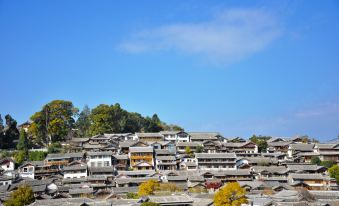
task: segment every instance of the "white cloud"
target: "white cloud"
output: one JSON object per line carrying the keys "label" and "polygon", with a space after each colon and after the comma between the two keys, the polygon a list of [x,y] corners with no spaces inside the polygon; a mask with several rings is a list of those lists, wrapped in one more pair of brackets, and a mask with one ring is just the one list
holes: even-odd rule
{"label": "white cloud", "polygon": [[196,23],[182,23],[166,25],[151,29],[139,32],[120,44],[119,48],[127,52],[133,53],[137,53],[167,50],[172,50],[194,55],[198,55],[202,57],[206,57],[208,61],[216,63],[225,63],[234,62],[264,49],[281,34],[281,28],[275,16],[259,9],[229,9],[217,15],[209,21]]}

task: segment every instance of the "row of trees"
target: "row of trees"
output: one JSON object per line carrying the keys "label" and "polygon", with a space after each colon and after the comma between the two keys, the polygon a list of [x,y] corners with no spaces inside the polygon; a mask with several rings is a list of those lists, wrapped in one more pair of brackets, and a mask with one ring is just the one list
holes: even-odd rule
{"label": "row of trees", "polygon": [[37,145],[46,145],[64,140],[68,137],[84,137],[107,133],[114,133],[157,132],[164,130],[184,130],[180,127],[175,125],[167,125],[155,114],[151,117],[145,117],[138,113],[134,112],[129,112],[121,107],[118,103],[113,105],[101,104],[91,110],[87,105],[80,113],[78,108],[75,107],[71,101],[59,100],[54,100],[43,106],[41,110],[35,113],[30,117],[31,123],[28,129],[28,134],[23,130],[19,132],[16,121],[9,115],[5,115],[6,124],[4,125],[0,114],[0,149],[11,149],[16,147],[16,140],[20,139],[18,145],[18,149],[24,153],[33,143]]}

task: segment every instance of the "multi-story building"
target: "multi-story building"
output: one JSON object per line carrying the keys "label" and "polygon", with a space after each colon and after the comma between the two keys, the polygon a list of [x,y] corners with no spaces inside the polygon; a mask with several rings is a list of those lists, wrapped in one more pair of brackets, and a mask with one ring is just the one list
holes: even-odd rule
{"label": "multi-story building", "polygon": [[161,131],[163,132],[159,132],[165,137],[163,138],[167,141],[176,142],[189,142],[190,140],[189,134],[183,131]]}
{"label": "multi-story building", "polygon": [[112,152],[110,151],[103,151],[99,152],[87,152],[87,163],[88,167],[108,167],[112,166]]}
{"label": "multi-story building", "polygon": [[61,153],[58,153],[54,154],[48,154],[46,158],[45,159],[45,163],[44,163],[46,166],[62,168],[62,167],[67,165],[71,162],[76,161],[81,161],[83,158],[83,153],[64,153],[66,154]]}
{"label": "multi-story building", "polygon": [[134,139],[137,140],[144,142],[155,142],[164,141],[164,136],[162,134],[158,133],[136,133]]}
{"label": "multi-story building", "polygon": [[222,170],[235,170],[236,168],[236,157],[235,153],[198,153],[196,154],[195,155],[196,161],[199,169]]}
{"label": "multi-story building", "polygon": [[135,170],[143,170],[154,169],[153,149],[154,148],[150,146],[148,147],[130,147],[129,152],[130,163],[130,167]]}
{"label": "multi-story building", "polygon": [[67,166],[64,167],[62,171],[63,171],[64,179],[79,178],[83,178],[87,177],[87,165],[83,163],[74,163],[76,164],[71,164]]}

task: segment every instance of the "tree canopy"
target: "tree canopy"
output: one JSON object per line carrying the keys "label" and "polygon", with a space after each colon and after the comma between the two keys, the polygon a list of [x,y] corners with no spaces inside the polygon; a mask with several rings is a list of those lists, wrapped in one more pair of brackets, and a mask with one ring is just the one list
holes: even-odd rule
{"label": "tree canopy", "polygon": [[24,186],[19,186],[18,189],[11,193],[10,199],[7,200],[4,205],[7,206],[20,206],[27,205],[31,204],[35,200],[33,192],[31,187],[30,187],[26,185],[22,185]]}
{"label": "tree canopy", "polygon": [[246,193],[245,189],[241,188],[241,186],[236,182],[232,182],[228,183],[223,187],[219,189],[220,190],[216,192],[214,196],[214,205],[217,206],[239,206],[244,203],[246,203],[248,202],[245,196],[247,194]]}
{"label": "tree canopy", "polygon": [[272,137],[268,136],[264,136],[258,135],[260,136],[253,135],[249,140],[256,144],[257,144],[258,148],[258,152],[266,152],[268,146],[267,141],[268,140]]}
{"label": "tree canopy", "polygon": [[154,180],[149,180],[145,182],[144,182],[139,186],[138,193],[139,197],[146,196],[154,194],[154,192],[158,183]]}
{"label": "tree canopy", "polygon": [[46,143],[60,141],[64,140],[65,138],[74,126],[75,121],[75,117],[76,117],[78,113],[78,108],[74,107],[72,101],[58,100],[54,100],[43,106],[42,109],[31,116],[32,123],[29,129],[30,133],[36,138],[37,143]]}
{"label": "tree canopy", "polygon": [[17,128],[17,121],[12,118],[11,115],[7,114],[5,117],[6,125],[6,127],[3,126],[3,121],[0,115],[0,147],[3,149],[8,149],[15,148],[16,145],[15,144],[14,140],[18,140],[19,138],[19,131]]}

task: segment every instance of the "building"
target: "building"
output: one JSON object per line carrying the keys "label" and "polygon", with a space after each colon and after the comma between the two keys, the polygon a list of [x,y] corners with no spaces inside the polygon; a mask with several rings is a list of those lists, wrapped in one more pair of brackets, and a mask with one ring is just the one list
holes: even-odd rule
{"label": "building", "polygon": [[72,162],[67,166],[63,167],[62,173],[63,172],[64,179],[79,178],[83,178],[87,177],[87,165],[85,163],[79,162]]}
{"label": "building", "polygon": [[164,141],[164,135],[163,135],[159,133],[136,133],[135,136],[135,140],[138,140],[144,142],[155,142]]}
{"label": "building", "polygon": [[24,178],[28,178],[35,179],[35,171],[37,167],[42,167],[44,163],[43,161],[30,161],[32,162],[27,162],[22,164],[18,169],[19,176]]}
{"label": "building", "polygon": [[130,147],[129,151],[130,167],[135,170],[145,170],[154,169],[153,149],[153,147],[149,146],[147,147]]}
{"label": "building", "polygon": [[188,142],[190,141],[190,137],[189,134],[183,131],[161,131],[160,134],[162,134],[164,137],[165,141],[178,142]]}
{"label": "building", "polygon": [[207,140],[217,141],[218,140],[222,142],[226,139],[219,134],[220,133],[214,132],[189,132],[190,140],[192,142],[199,142],[201,143]]}
{"label": "building", "polygon": [[10,158],[4,158],[0,160],[0,168],[4,171],[14,171],[15,167],[15,163],[14,160],[13,160]]}
{"label": "building", "polygon": [[112,152],[110,151],[103,151],[99,152],[87,152],[87,163],[88,167],[108,167],[112,166]]}
{"label": "building", "polygon": [[236,154],[234,153],[198,153],[196,154],[195,155],[196,161],[199,169],[222,170],[235,170],[236,168]]}
{"label": "building", "polygon": [[50,154],[49,153],[45,159],[45,163],[43,163],[47,166],[54,166],[60,168],[67,165],[71,162],[76,161],[81,161],[83,158],[84,154],[80,152],[78,153],[67,153],[63,154],[63,153]]}

